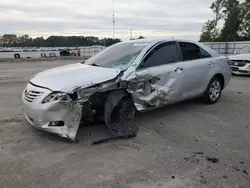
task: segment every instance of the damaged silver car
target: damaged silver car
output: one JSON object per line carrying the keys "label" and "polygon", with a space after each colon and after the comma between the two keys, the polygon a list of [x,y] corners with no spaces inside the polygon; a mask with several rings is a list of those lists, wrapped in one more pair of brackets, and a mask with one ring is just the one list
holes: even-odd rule
{"label": "damaged silver car", "polygon": [[27,85],[23,92],[22,98],[24,105],[25,116],[29,123],[39,129],[60,135],[71,140],[75,140],[79,125],[83,122],[92,121],[98,119],[104,122],[114,136],[135,136],[138,129],[134,122],[134,118],[136,111],[142,112],[161,107],[170,104],[193,98],[202,97],[206,103],[212,104],[217,102],[221,95],[222,90],[228,85],[231,77],[231,69],[227,58],[219,55],[214,51],[198,42],[172,39],[173,40],[135,40],[118,43],[109,47],[82,63],[72,64],[55,68],[41,72],[34,76]]}

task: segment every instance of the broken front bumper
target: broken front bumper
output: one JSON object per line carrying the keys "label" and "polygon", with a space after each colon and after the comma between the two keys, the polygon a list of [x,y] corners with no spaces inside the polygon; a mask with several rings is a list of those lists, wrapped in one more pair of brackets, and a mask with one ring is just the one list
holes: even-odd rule
{"label": "broken front bumper", "polygon": [[[53,102],[42,104],[41,102],[47,95],[51,93],[51,91],[46,89],[41,88],[28,84],[27,87],[26,92],[23,92],[22,98],[25,117],[30,124],[37,129],[56,134],[63,137],[67,138],[71,140],[75,140],[77,132],[80,122],[82,114],[82,107],[78,103],[74,102]],[[30,100],[28,93],[32,91],[36,93],[40,92],[40,95],[34,99]]]}

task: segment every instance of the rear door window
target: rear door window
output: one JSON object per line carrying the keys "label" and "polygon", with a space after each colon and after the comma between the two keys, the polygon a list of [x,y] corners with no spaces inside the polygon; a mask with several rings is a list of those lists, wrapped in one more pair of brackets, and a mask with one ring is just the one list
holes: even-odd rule
{"label": "rear door window", "polygon": [[191,43],[183,42],[179,42],[179,45],[182,53],[183,59],[184,61],[191,60],[199,59],[203,58],[207,58],[211,57],[211,56],[207,51],[195,44]]}

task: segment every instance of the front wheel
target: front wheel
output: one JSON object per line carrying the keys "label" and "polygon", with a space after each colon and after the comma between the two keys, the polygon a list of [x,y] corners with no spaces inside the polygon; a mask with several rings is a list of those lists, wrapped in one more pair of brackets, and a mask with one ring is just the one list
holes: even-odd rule
{"label": "front wheel", "polygon": [[222,83],[220,79],[221,78],[219,78],[215,76],[215,77],[212,78],[203,96],[204,100],[204,102],[208,104],[212,104],[216,103],[219,99],[221,95],[222,91]]}
{"label": "front wheel", "polygon": [[135,117],[136,109],[135,109],[133,101],[131,98],[126,98],[121,99],[113,111],[109,111],[110,107],[110,104],[112,107],[111,101],[107,101],[105,107],[106,115],[108,115],[106,122],[106,125],[114,136],[121,136],[125,137],[136,136],[136,134],[138,130],[138,126],[134,123]]}

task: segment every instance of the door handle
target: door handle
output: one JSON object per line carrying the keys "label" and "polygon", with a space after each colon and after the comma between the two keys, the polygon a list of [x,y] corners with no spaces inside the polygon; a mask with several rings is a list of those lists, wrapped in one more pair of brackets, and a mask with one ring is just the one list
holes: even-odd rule
{"label": "door handle", "polygon": [[209,65],[214,65],[214,62],[210,61],[209,60]]}
{"label": "door handle", "polygon": [[180,71],[178,70],[182,71],[184,69],[180,67],[177,67],[175,70],[175,72]]}

